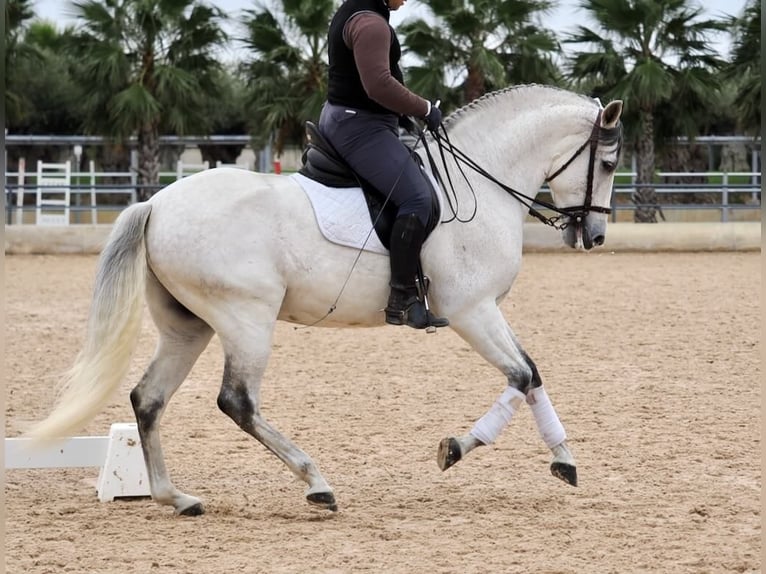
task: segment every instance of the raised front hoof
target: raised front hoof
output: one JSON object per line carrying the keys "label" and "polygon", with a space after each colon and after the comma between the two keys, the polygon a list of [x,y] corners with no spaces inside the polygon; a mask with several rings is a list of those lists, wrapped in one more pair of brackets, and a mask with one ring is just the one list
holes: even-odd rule
{"label": "raised front hoof", "polygon": [[458,462],[462,457],[462,453],[459,442],[454,438],[450,437],[441,440],[439,444],[437,455],[437,464],[443,472]]}
{"label": "raised front hoof", "polygon": [[314,492],[306,495],[307,500],[310,504],[324,508],[333,512],[338,511],[338,509],[333,492]]}
{"label": "raised front hoof", "polygon": [[577,476],[576,467],[567,463],[553,462],[550,467],[552,475],[573,486],[577,487]]}
{"label": "raised front hoof", "polygon": [[180,510],[176,513],[183,516],[199,516],[205,513],[203,504],[198,502],[190,506]]}

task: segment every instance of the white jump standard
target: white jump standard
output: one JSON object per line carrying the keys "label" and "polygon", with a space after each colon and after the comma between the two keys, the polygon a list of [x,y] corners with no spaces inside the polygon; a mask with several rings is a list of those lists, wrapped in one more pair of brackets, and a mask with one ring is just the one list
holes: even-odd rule
{"label": "white jump standard", "polygon": [[141,446],[136,423],[115,423],[110,426],[109,436],[98,436],[76,437],[54,441],[44,446],[29,438],[5,438],[5,469],[70,468],[99,467],[100,471],[96,487],[99,500],[105,502],[124,497],[141,497],[150,496],[149,483],[141,451]]}

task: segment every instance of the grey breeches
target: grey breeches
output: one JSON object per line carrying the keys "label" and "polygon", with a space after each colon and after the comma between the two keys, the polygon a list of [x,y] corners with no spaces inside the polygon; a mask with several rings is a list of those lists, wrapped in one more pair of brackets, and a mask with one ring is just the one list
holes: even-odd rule
{"label": "grey breeches", "polygon": [[411,156],[410,151],[398,138],[398,117],[393,114],[382,114],[338,106],[326,103],[320,115],[319,129],[356,173],[372,185],[392,202],[398,209],[397,216],[416,214],[425,227],[428,223],[432,206],[431,192],[429,184]]}

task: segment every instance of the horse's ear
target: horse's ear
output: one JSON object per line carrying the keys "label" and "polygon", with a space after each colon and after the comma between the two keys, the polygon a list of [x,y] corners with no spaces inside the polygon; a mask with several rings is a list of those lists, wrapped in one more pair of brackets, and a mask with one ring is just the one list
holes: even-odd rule
{"label": "horse's ear", "polygon": [[606,105],[602,113],[602,127],[607,128],[613,128],[618,124],[623,108],[623,100],[615,100]]}

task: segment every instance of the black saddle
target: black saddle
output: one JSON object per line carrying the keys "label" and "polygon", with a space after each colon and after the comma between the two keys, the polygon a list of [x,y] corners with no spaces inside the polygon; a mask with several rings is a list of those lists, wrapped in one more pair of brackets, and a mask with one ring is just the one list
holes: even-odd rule
{"label": "black saddle", "polygon": [[[302,155],[302,166],[298,171],[304,176],[330,187],[339,188],[350,188],[361,187],[363,192],[376,233],[386,249],[390,249],[390,235],[397,212],[397,207],[391,202],[386,202],[386,196],[365,180],[356,174],[325,138],[314,123],[306,121],[307,145]],[[427,236],[435,227],[439,219],[439,204],[436,192],[431,185],[433,210],[426,231]],[[419,160],[419,156],[413,156]]]}

